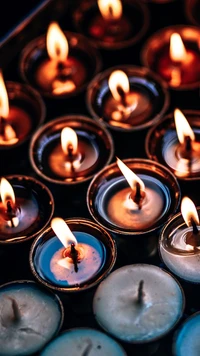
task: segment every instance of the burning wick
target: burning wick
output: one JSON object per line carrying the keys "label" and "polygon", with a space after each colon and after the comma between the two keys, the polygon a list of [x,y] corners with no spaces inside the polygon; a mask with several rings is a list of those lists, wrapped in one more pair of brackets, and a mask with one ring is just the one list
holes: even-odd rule
{"label": "burning wick", "polygon": [[62,265],[63,260],[69,259],[69,262],[72,262],[74,266],[74,270],[77,274],[78,270],[78,265],[82,260],[84,256],[83,250],[84,249],[79,246],[75,237],[63,219],[59,218],[54,218],[51,222],[51,227],[65,248],[64,249],[62,254],[64,259],[57,262],[61,265]]}
{"label": "burning wick", "polygon": [[129,81],[127,76],[123,71],[119,70],[116,70],[112,72],[108,80],[108,84],[112,94],[115,100],[119,102],[126,108],[127,104],[126,99],[126,95],[130,92],[130,88]]}
{"label": "burning wick", "polygon": [[97,0],[98,5],[100,12],[102,16],[106,21],[113,22],[117,21],[121,18],[123,10],[122,9],[122,5],[121,0]]}
{"label": "burning wick", "polygon": [[65,166],[67,171],[71,170],[72,175],[75,176],[75,170],[79,168],[81,161],[81,156],[78,152],[78,138],[76,132],[72,129],[67,127],[62,130],[61,135],[61,143],[62,149],[65,155]]}
{"label": "burning wick", "polygon": [[138,289],[137,302],[139,305],[143,304],[144,300],[144,296],[145,294],[143,290],[144,288],[144,282],[142,279],[139,283]]}
{"label": "burning wick", "polygon": [[13,321],[14,323],[18,323],[21,319],[21,314],[17,303],[16,300],[10,297],[7,297],[11,302],[13,313]]}
{"label": "burning wick", "polygon": [[15,203],[15,196],[14,191],[12,187],[8,181],[4,178],[1,179],[0,188],[0,197],[1,195],[3,205],[5,209],[4,214],[4,219],[8,222],[8,226],[13,228],[18,226],[19,222],[18,216],[20,212],[20,208],[17,207]]}
{"label": "burning wick", "polygon": [[181,211],[183,218],[185,222],[188,227],[192,226],[192,233],[188,233],[186,237],[186,244],[193,246],[194,248],[200,246],[200,236],[198,228],[199,223],[199,219],[197,211],[195,206],[192,200],[187,197],[185,197],[182,199],[181,206]]}
{"label": "burning wick", "polygon": [[180,35],[177,33],[173,33],[170,38],[170,57],[173,63],[174,67],[172,68],[171,77],[171,85],[175,87],[178,87],[181,83],[181,66],[183,62],[187,61],[187,52],[186,50],[183,42]]}
{"label": "burning wick", "polygon": [[177,134],[179,141],[181,144],[181,148],[180,153],[182,157],[190,161],[191,161],[193,154],[194,150],[193,148],[193,144],[195,140],[195,136],[193,131],[190,126],[187,120],[183,114],[179,109],[175,109],[174,114],[175,123],[176,127]]}
{"label": "burning wick", "polygon": [[142,205],[145,198],[146,197],[145,188],[143,181],[133,172],[118,158],[117,159],[117,164],[119,168],[129,184],[132,190],[130,194],[130,199],[137,205],[139,210],[143,209],[142,208]]}

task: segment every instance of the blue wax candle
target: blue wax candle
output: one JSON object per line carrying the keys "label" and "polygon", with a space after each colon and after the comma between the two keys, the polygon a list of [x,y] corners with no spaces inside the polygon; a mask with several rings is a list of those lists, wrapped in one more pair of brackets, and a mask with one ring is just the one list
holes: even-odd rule
{"label": "blue wax candle", "polygon": [[93,329],[87,328],[79,328],[75,329],[72,329],[65,332],[58,337],[48,345],[46,347],[41,354],[41,356],[63,356],[67,355],[80,356],[86,355],[95,356],[109,356],[113,355],[118,356],[126,356],[125,352],[119,344],[114,340],[105,334],[99,331]]}
{"label": "blue wax candle", "polygon": [[58,297],[51,292],[45,290],[32,281],[16,281],[0,286],[0,356],[20,356],[33,354],[38,351],[56,335],[60,329],[63,319],[63,307]]}

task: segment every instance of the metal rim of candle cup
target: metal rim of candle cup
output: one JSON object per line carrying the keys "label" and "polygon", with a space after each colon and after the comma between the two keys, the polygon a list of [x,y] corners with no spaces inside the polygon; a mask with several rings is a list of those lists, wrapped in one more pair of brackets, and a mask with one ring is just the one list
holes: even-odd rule
{"label": "metal rim of candle cup", "polygon": [[[180,315],[177,319],[175,323],[165,332],[161,335],[151,339],[152,340],[140,340],[138,341],[134,340],[134,342],[133,342],[119,338],[119,340],[124,342],[124,343],[136,345],[148,344],[158,341],[167,335],[173,330],[174,330],[177,325],[180,321],[183,315],[183,313],[185,309],[186,301],[184,292],[183,288],[180,283],[177,279],[172,273],[168,271],[163,268],[153,265],[141,263],[137,263],[133,265],[135,267],[143,265],[148,266],[148,265],[152,267],[152,266],[158,269],[162,270],[162,272],[167,274],[168,275],[175,281],[179,288],[182,296],[182,306]],[[100,324],[95,315],[95,318],[99,326],[100,325],[103,329],[103,330],[109,333],[109,335],[114,336],[116,339],[116,335],[111,334],[109,330],[106,329]],[[120,267],[119,269],[125,267],[127,266],[122,266],[124,267]],[[93,300],[93,306],[94,304],[94,298]],[[116,272],[117,270],[113,271]],[[97,293],[97,289],[96,292],[94,293]],[[94,311],[94,306],[93,309]]]}
{"label": "metal rim of candle cup", "polygon": [[[149,59],[155,57],[158,50],[168,44],[171,34],[175,32],[181,35],[182,39],[186,41],[194,41],[198,44],[200,32],[199,28],[197,26],[183,25],[175,25],[167,27],[160,29],[148,38],[141,51],[141,61],[144,66],[150,69],[155,72],[152,68],[152,66]],[[181,84],[177,87],[171,86],[163,77],[163,79],[167,84],[171,91],[184,91],[198,89],[200,85],[200,79],[196,82],[185,84]],[[193,36],[191,40],[191,32]]]}
{"label": "metal rim of candle cup", "polygon": [[[164,162],[164,157],[163,159],[163,163],[159,161],[157,155],[152,153],[151,150],[151,142],[154,142],[155,139],[154,134],[154,132],[155,134],[157,129],[161,128],[163,132],[163,124],[168,122],[167,121],[174,123],[173,113],[170,113],[162,118],[162,119],[151,128],[149,130],[146,137],[145,142],[145,149],[147,157],[153,161],[163,164],[164,164],[168,164]],[[191,116],[200,116],[200,111],[196,110],[182,110],[183,114],[187,117]],[[200,179],[200,174],[199,172],[199,176],[189,177],[178,177],[176,176],[177,179],[181,181],[199,181]],[[174,175],[174,170],[170,167],[167,165],[168,169],[171,170]],[[189,123],[190,121],[188,117]],[[199,127],[200,129],[200,124]],[[155,153],[157,152],[156,150]]]}
{"label": "metal rim of candle cup", "polygon": [[[45,91],[38,86],[32,83],[32,80],[29,79],[30,66],[30,62],[33,62],[37,60],[37,56],[35,56],[34,51],[41,49],[44,53],[48,53],[46,51],[46,34],[36,38],[29,43],[23,50],[20,57],[19,64],[19,69],[21,77],[25,82],[32,86],[43,96],[50,99],[65,99],[74,97],[85,90],[88,84],[91,79],[89,78],[78,88],[72,92],[56,96],[49,92]],[[70,56],[70,48],[79,48],[83,52],[87,54],[88,58],[90,56],[94,63],[94,71],[93,76],[97,74],[101,70],[102,64],[101,54],[99,52],[96,46],[87,38],[81,34],[76,33],[67,31],[63,31],[68,41],[69,45],[69,58]]]}
{"label": "metal rim of candle cup", "polygon": [[55,300],[55,303],[59,306],[60,316],[60,321],[57,330],[51,338],[50,340],[45,343],[42,347],[42,348],[48,344],[53,338],[57,336],[59,332],[63,325],[64,319],[64,307],[62,302],[59,296],[54,292],[42,286],[34,281],[30,280],[16,280],[8,282],[7,282],[1,285],[0,286],[0,291],[3,289],[11,286],[20,285],[20,284],[24,286],[29,285],[36,286],[39,290],[48,295],[52,297],[51,298]]}
{"label": "metal rim of candle cup", "polygon": [[[67,182],[62,180],[52,178],[48,176],[39,169],[37,164],[36,164],[34,156],[37,151],[35,147],[39,139],[50,127],[60,123],[65,122],[66,124],[74,121],[75,124],[80,123],[81,126],[84,123],[96,128],[101,130],[103,132],[104,136],[107,141],[109,147],[108,152],[108,157],[104,165],[108,165],[111,161],[113,157],[114,153],[114,143],[111,135],[107,129],[101,124],[88,117],[80,115],[65,115],[67,116],[62,116],[55,119],[47,123],[35,132],[30,143],[29,152],[29,156],[31,164],[36,173],[42,178],[51,183],[58,184],[65,186],[80,184],[84,183],[92,179],[92,177],[97,173],[90,174],[85,178],[81,180]],[[79,126],[70,125],[71,128],[75,128]]]}
{"label": "metal rim of candle cup", "polygon": [[45,346],[47,349],[49,345],[50,347],[50,343],[54,343],[59,337],[69,332],[69,333],[75,331],[75,330],[79,331],[84,330],[89,331],[87,332],[93,331],[97,332],[106,336],[110,339],[115,342],[121,351],[122,353],[123,351],[123,356],[128,356],[126,352],[122,346],[119,342],[109,335],[108,335],[104,332],[101,330],[96,329],[98,328],[84,327],[75,327],[71,328],[64,330],[60,333],[59,334],[56,338],[50,341],[49,344],[45,345]]}
{"label": "metal rim of candle cup", "polygon": [[[104,41],[93,39],[93,37],[89,36],[90,41],[96,45],[100,48],[106,50],[118,50],[129,47],[136,44],[137,43],[143,38],[147,31],[149,27],[150,21],[150,16],[148,7],[145,4],[138,0],[124,0],[123,2],[123,6],[128,5],[133,7],[133,9],[136,8],[140,11],[143,18],[142,26],[137,34],[128,39],[113,43],[108,43]],[[76,7],[76,8],[72,16],[73,20],[73,23],[77,31],[81,33],[84,33],[84,29],[82,27],[80,23],[80,17],[84,16],[84,12],[88,11],[93,6],[97,5],[95,1],[96,0],[87,0],[88,4],[88,6],[85,0],[83,0],[81,3],[80,7]],[[98,6],[97,9],[98,11]]]}
{"label": "metal rim of candle cup", "polygon": [[[94,237],[100,241],[106,246],[110,253],[108,266],[104,265],[102,268],[94,277],[83,283],[83,285],[71,287],[61,287],[52,284],[48,282],[41,278],[34,265],[34,254],[35,250],[44,236],[52,230],[50,226],[40,234],[33,242],[30,250],[29,259],[29,263],[31,271],[36,280],[40,283],[46,287],[58,292],[63,293],[70,293],[83,292],[88,290],[98,285],[101,281],[107,277],[107,276],[112,270],[115,264],[117,257],[117,249],[116,244],[109,232],[91,220],[84,218],[79,217],[75,218],[69,218],[64,221],[70,226],[70,224],[78,226],[76,227],[84,226],[88,228],[92,228],[92,231],[97,231],[101,234],[102,238],[101,240],[98,236],[96,237],[94,232]],[[106,257],[107,260],[107,254]]]}
{"label": "metal rim of candle cup", "polygon": [[[13,100],[19,100],[19,99],[23,100],[22,102],[30,103],[30,109],[36,105],[37,105],[37,107],[35,111],[35,118],[33,119],[30,113],[30,120],[35,126],[35,128],[31,128],[31,130],[27,136],[23,139],[12,145],[0,145],[0,151],[3,150],[7,151],[10,150],[17,148],[22,145],[30,139],[32,135],[37,129],[44,122],[46,114],[46,107],[42,98],[40,94],[33,88],[29,85],[11,81],[6,81],[5,83],[6,89],[8,93],[9,106],[13,106],[11,104]],[[35,119],[37,116],[37,124],[36,126],[35,123]]]}
{"label": "metal rim of candle cup", "polygon": [[186,319],[179,327],[175,332],[173,336],[172,349],[172,354],[175,356],[177,356],[176,348],[176,344],[178,337],[182,332],[182,331],[187,324],[191,322],[189,321],[192,321],[192,319],[196,319],[195,318],[200,316],[200,311],[199,311],[197,312],[196,312],[188,317]]}
{"label": "metal rim of candle cup", "polygon": [[200,25],[200,21],[197,20],[194,15],[195,7],[197,4],[198,6],[198,1],[196,0],[185,0],[184,6],[185,10],[185,15],[188,20],[193,24],[196,26],[199,26]]}
{"label": "metal rim of candle cup", "polygon": [[[122,161],[132,169],[134,164],[134,166],[138,165],[140,169],[144,169],[148,167],[149,172],[155,172],[155,168],[159,169],[159,173],[162,172],[162,178],[165,177],[167,182],[170,176],[171,184],[171,188],[173,185],[174,193],[174,197],[175,204],[172,211],[162,223],[158,219],[158,223],[154,227],[144,231],[133,231],[126,229],[120,228],[115,225],[110,223],[103,218],[101,222],[101,220],[94,203],[96,193],[97,193],[99,185],[106,177],[110,170],[113,173],[119,171],[119,174],[122,175],[118,168],[117,163],[113,163],[107,166],[103,169],[97,174],[95,176],[88,187],[86,199],[89,212],[92,217],[99,225],[113,233],[116,234],[122,235],[127,238],[129,237],[146,235],[157,231],[168,221],[170,220],[172,216],[176,213],[179,207],[181,198],[181,192],[180,187],[178,181],[174,175],[169,169],[157,162],[148,159],[136,158],[130,159],[125,159]],[[142,163],[143,167],[140,167]],[[135,173],[138,174],[138,172]]]}
{"label": "metal rim of candle cup", "polygon": [[[114,131],[129,132],[133,132],[145,129],[151,126],[157,122],[166,112],[169,106],[170,102],[170,97],[167,84],[163,81],[161,77],[160,77],[149,69],[145,67],[141,67],[129,65],[123,65],[119,66],[115,66],[108,69],[96,75],[89,84],[86,95],[86,104],[89,111],[92,116],[96,120],[104,124],[105,126]],[[151,79],[161,88],[163,97],[163,105],[159,112],[155,114],[153,118],[143,124],[138,125],[134,127],[125,128],[114,126],[105,121],[103,117],[98,114],[95,109],[93,103],[93,93],[97,88],[99,91],[99,84],[97,87],[97,83],[108,78],[111,73],[116,70],[121,70],[125,72],[129,77],[133,76],[138,77],[145,77],[150,80]],[[144,86],[145,90],[147,88]]]}
{"label": "metal rim of candle cup", "polygon": [[[25,238],[17,238],[15,241],[14,237],[12,240],[1,240],[0,238],[0,246],[14,245],[19,244],[24,242],[25,243],[30,240],[33,239],[44,230],[49,223],[54,213],[55,204],[54,203],[54,199],[52,194],[48,187],[38,180],[30,176],[20,175],[6,175],[8,176],[4,176],[12,185],[12,180],[15,179],[19,181],[18,183],[26,182],[26,181],[30,182],[31,180],[32,184],[31,188],[33,192],[36,186],[38,186],[45,192],[49,200],[49,206],[51,206],[51,211],[48,218],[43,226],[38,230],[32,233],[24,239]],[[37,194],[37,189],[36,192]]]}

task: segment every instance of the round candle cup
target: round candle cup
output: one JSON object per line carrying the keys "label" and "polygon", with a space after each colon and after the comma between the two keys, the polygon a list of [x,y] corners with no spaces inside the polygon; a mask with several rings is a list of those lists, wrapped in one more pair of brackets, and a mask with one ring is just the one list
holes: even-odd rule
{"label": "round candle cup", "polygon": [[149,15],[148,8],[138,0],[133,1],[129,0],[122,0],[122,15],[116,19],[105,19],[101,13],[96,0],[82,0],[78,7],[74,8],[73,15],[73,21],[77,31],[88,37],[99,47],[108,50],[118,50],[127,47],[129,47],[140,41],[147,31],[149,24]]}
{"label": "round candle cup", "polygon": [[60,265],[59,261],[63,258],[63,252],[65,249],[51,228],[47,228],[40,236],[36,238],[32,245],[29,258],[31,270],[36,279],[45,286],[54,290],[65,293],[84,291],[97,285],[112,269],[116,260],[116,246],[110,234],[96,224],[89,220],[81,218],[65,220],[78,242],[77,249],[81,251],[80,263],[78,263],[78,269],[76,272],[73,263],[69,262],[67,266]]}
{"label": "round candle cup", "polygon": [[185,14],[189,21],[195,25],[198,26],[200,25],[200,4],[198,0],[188,0],[190,1],[185,0]]}
{"label": "round candle cup", "polygon": [[0,315],[0,341],[1,345],[0,356],[20,356],[32,354],[42,349],[51,339],[57,335],[62,325],[64,317],[64,310],[61,302],[58,296],[36,284],[34,281],[14,281],[0,286],[0,302],[1,306]]}
{"label": "round candle cup", "polygon": [[127,343],[138,344],[146,344],[156,341],[172,331],[182,316],[185,304],[185,300],[183,292],[177,281],[169,274],[165,271],[155,266],[146,264],[136,264],[122,267],[116,270],[107,277],[98,287],[95,294],[93,302],[93,309],[95,317],[100,326],[107,332],[118,339]]}
{"label": "round candle cup", "polygon": [[184,356],[187,354],[191,356],[198,356],[200,353],[199,332],[200,334],[200,312],[197,312],[191,316],[182,324],[180,328],[175,334],[173,342],[173,355],[176,356]]}
{"label": "round candle cup", "polygon": [[[200,248],[194,248],[186,243],[186,238],[192,234],[192,227],[188,227],[185,223],[180,212],[174,216],[164,227],[162,231],[160,236],[159,247],[160,255],[164,263],[171,272],[182,279],[188,282],[196,283],[200,284],[200,273],[199,269],[200,253]],[[197,208],[198,214],[200,218],[200,208]]]}
{"label": "round candle cup", "polygon": [[[132,132],[148,128],[159,120],[167,110],[169,103],[169,95],[167,89],[167,85],[156,75],[146,68],[130,66],[126,65],[127,66],[113,67],[97,75],[91,82],[87,91],[87,104],[90,114],[97,120],[104,123],[109,128],[113,130],[128,132]],[[108,80],[111,74],[116,70],[122,70],[127,75],[130,86],[130,92],[126,94],[126,99],[127,105],[126,109],[123,113],[120,108],[120,102],[114,99],[109,88]],[[115,117],[117,113],[121,114]]]}
{"label": "round candle cup", "polygon": [[10,139],[6,140],[2,139],[1,130],[0,126],[0,152],[4,151],[4,152],[12,150],[13,151],[19,146],[26,142],[31,136],[36,129],[44,122],[46,111],[44,103],[40,95],[33,89],[28,85],[23,84],[9,81],[5,83],[8,95],[9,105],[9,112],[8,117],[4,119],[5,124],[10,125],[14,132],[16,136],[15,140]]}
{"label": "round candle cup", "polygon": [[190,125],[195,135],[195,140],[193,146],[194,146],[191,160],[188,160],[182,157],[181,150],[182,144],[180,144],[178,138],[175,126],[174,118],[174,114],[170,114],[165,117],[158,123],[150,129],[147,135],[145,144],[147,156],[151,159],[165,165],[175,174],[178,179],[186,181],[195,181],[200,179],[200,126],[199,121],[200,115],[200,111],[185,110],[183,113]]}
{"label": "round candle cup", "polygon": [[[34,178],[26,176],[14,175],[5,177],[12,187],[14,191],[16,201],[15,201],[13,214],[11,221],[7,216],[6,210],[3,203],[0,201],[0,245],[8,245],[22,243],[34,238],[47,226],[54,212],[54,202],[52,194],[46,186]],[[17,219],[17,223],[13,226],[8,222],[12,222],[15,217]]]}
{"label": "round candle cup", "polygon": [[56,77],[56,73],[52,75],[52,70],[48,66],[51,61],[48,56],[46,46],[46,35],[37,38],[30,42],[24,49],[21,55],[20,62],[20,71],[22,79],[38,90],[43,96],[51,98],[66,98],[77,95],[85,89],[91,79],[101,69],[101,56],[95,47],[84,36],[70,32],[64,32],[69,45],[69,56],[66,60],[67,65],[72,68],[72,77],[75,87],[73,90],[66,91],[56,94],[52,93],[52,83]]}
{"label": "round candle cup", "polygon": [[[85,182],[92,178],[99,170],[111,161],[114,151],[113,144],[111,136],[104,127],[93,120],[83,116],[73,115],[69,115],[53,120],[42,127],[36,132],[32,139],[30,147],[30,158],[32,166],[38,175],[49,182],[64,185],[71,185]],[[64,153],[61,146],[61,132],[66,126],[72,129],[76,132],[78,139],[78,154],[79,166],[73,170],[67,168],[66,163],[68,159]]]}
{"label": "round candle cup", "polygon": [[78,328],[74,329],[67,330],[45,347],[45,349],[41,352],[41,356],[54,356],[56,353],[60,356],[65,356],[67,352],[69,354],[73,351],[73,356],[91,355],[106,356],[126,356],[126,354],[122,347],[115,340],[111,338],[107,335],[97,330],[89,328]]}
{"label": "round candle cup", "polygon": [[[171,89],[176,90],[193,90],[199,88],[200,82],[200,64],[199,41],[200,31],[198,27],[176,25],[178,26],[168,27],[164,28],[152,35],[147,41],[143,48],[141,55],[143,65],[149,68],[154,72],[160,75],[168,84]],[[170,47],[170,38],[173,33],[176,33],[180,35],[187,53],[186,59],[173,61],[170,57],[169,53]]]}

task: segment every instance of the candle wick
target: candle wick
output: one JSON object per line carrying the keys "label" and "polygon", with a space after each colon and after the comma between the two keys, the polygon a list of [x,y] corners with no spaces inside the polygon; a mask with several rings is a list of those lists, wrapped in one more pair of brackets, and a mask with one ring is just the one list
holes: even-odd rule
{"label": "candle wick", "polygon": [[143,303],[144,299],[144,294],[145,296],[143,289],[144,285],[144,281],[142,279],[139,283],[138,290],[137,303],[141,305]]}
{"label": "candle wick", "polygon": [[133,201],[134,203],[138,205],[139,210],[141,210],[142,206],[142,203],[145,197],[145,192],[141,192],[141,188],[139,183],[137,181],[135,184],[135,192],[133,191],[131,192],[130,197]]}
{"label": "candle wick", "polygon": [[10,299],[11,303],[12,303],[12,307],[13,313],[14,319],[13,317],[14,322],[19,322],[21,320],[21,316],[19,308],[17,303],[16,300],[10,297],[7,298]]}
{"label": "candle wick", "polygon": [[7,212],[6,212],[11,223],[11,226],[14,227],[15,227],[13,220],[13,219],[16,215],[15,216],[15,212],[13,208],[10,200],[8,201],[7,202]]}
{"label": "candle wick", "polygon": [[183,150],[184,158],[190,160],[191,160],[192,152],[193,150],[192,145],[192,141],[190,137],[191,136],[185,136],[184,139],[184,146]]}
{"label": "candle wick", "polygon": [[192,217],[191,219],[191,224],[193,229],[193,233],[194,235],[198,235],[199,233],[199,231],[196,223]]}
{"label": "candle wick", "polygon": [[75,175],[75,170],[73,162],[74,162],[73,148],[72,144],[68,144],[67,151],[68,151],[68,155],[67,159],[69,160],[71,167],[70,165],[73,180],[75,180],[76,176]]}
{"label": "candle wick", "polygon": [[116,89],[117,89],[119,96],[120,94],[121,104],[125,107],[127,107],[126,98],[126,94],[123,89],[122,89],[120,85],[118,85]]}
{"label": "candle wick", "polygon": [[81,356],[88,356],[90,351],[91,351],[92,347],[92,343],[89,341],[87,342],[89,342],[82,354]]}
{"label": "candle wick", "polygon": [[70,252],[71,256],[74,266],[74,270],[77,274],[78,270],[78,252],[75,248],[75,244],[73,242],[71,245],[71,254]]}

